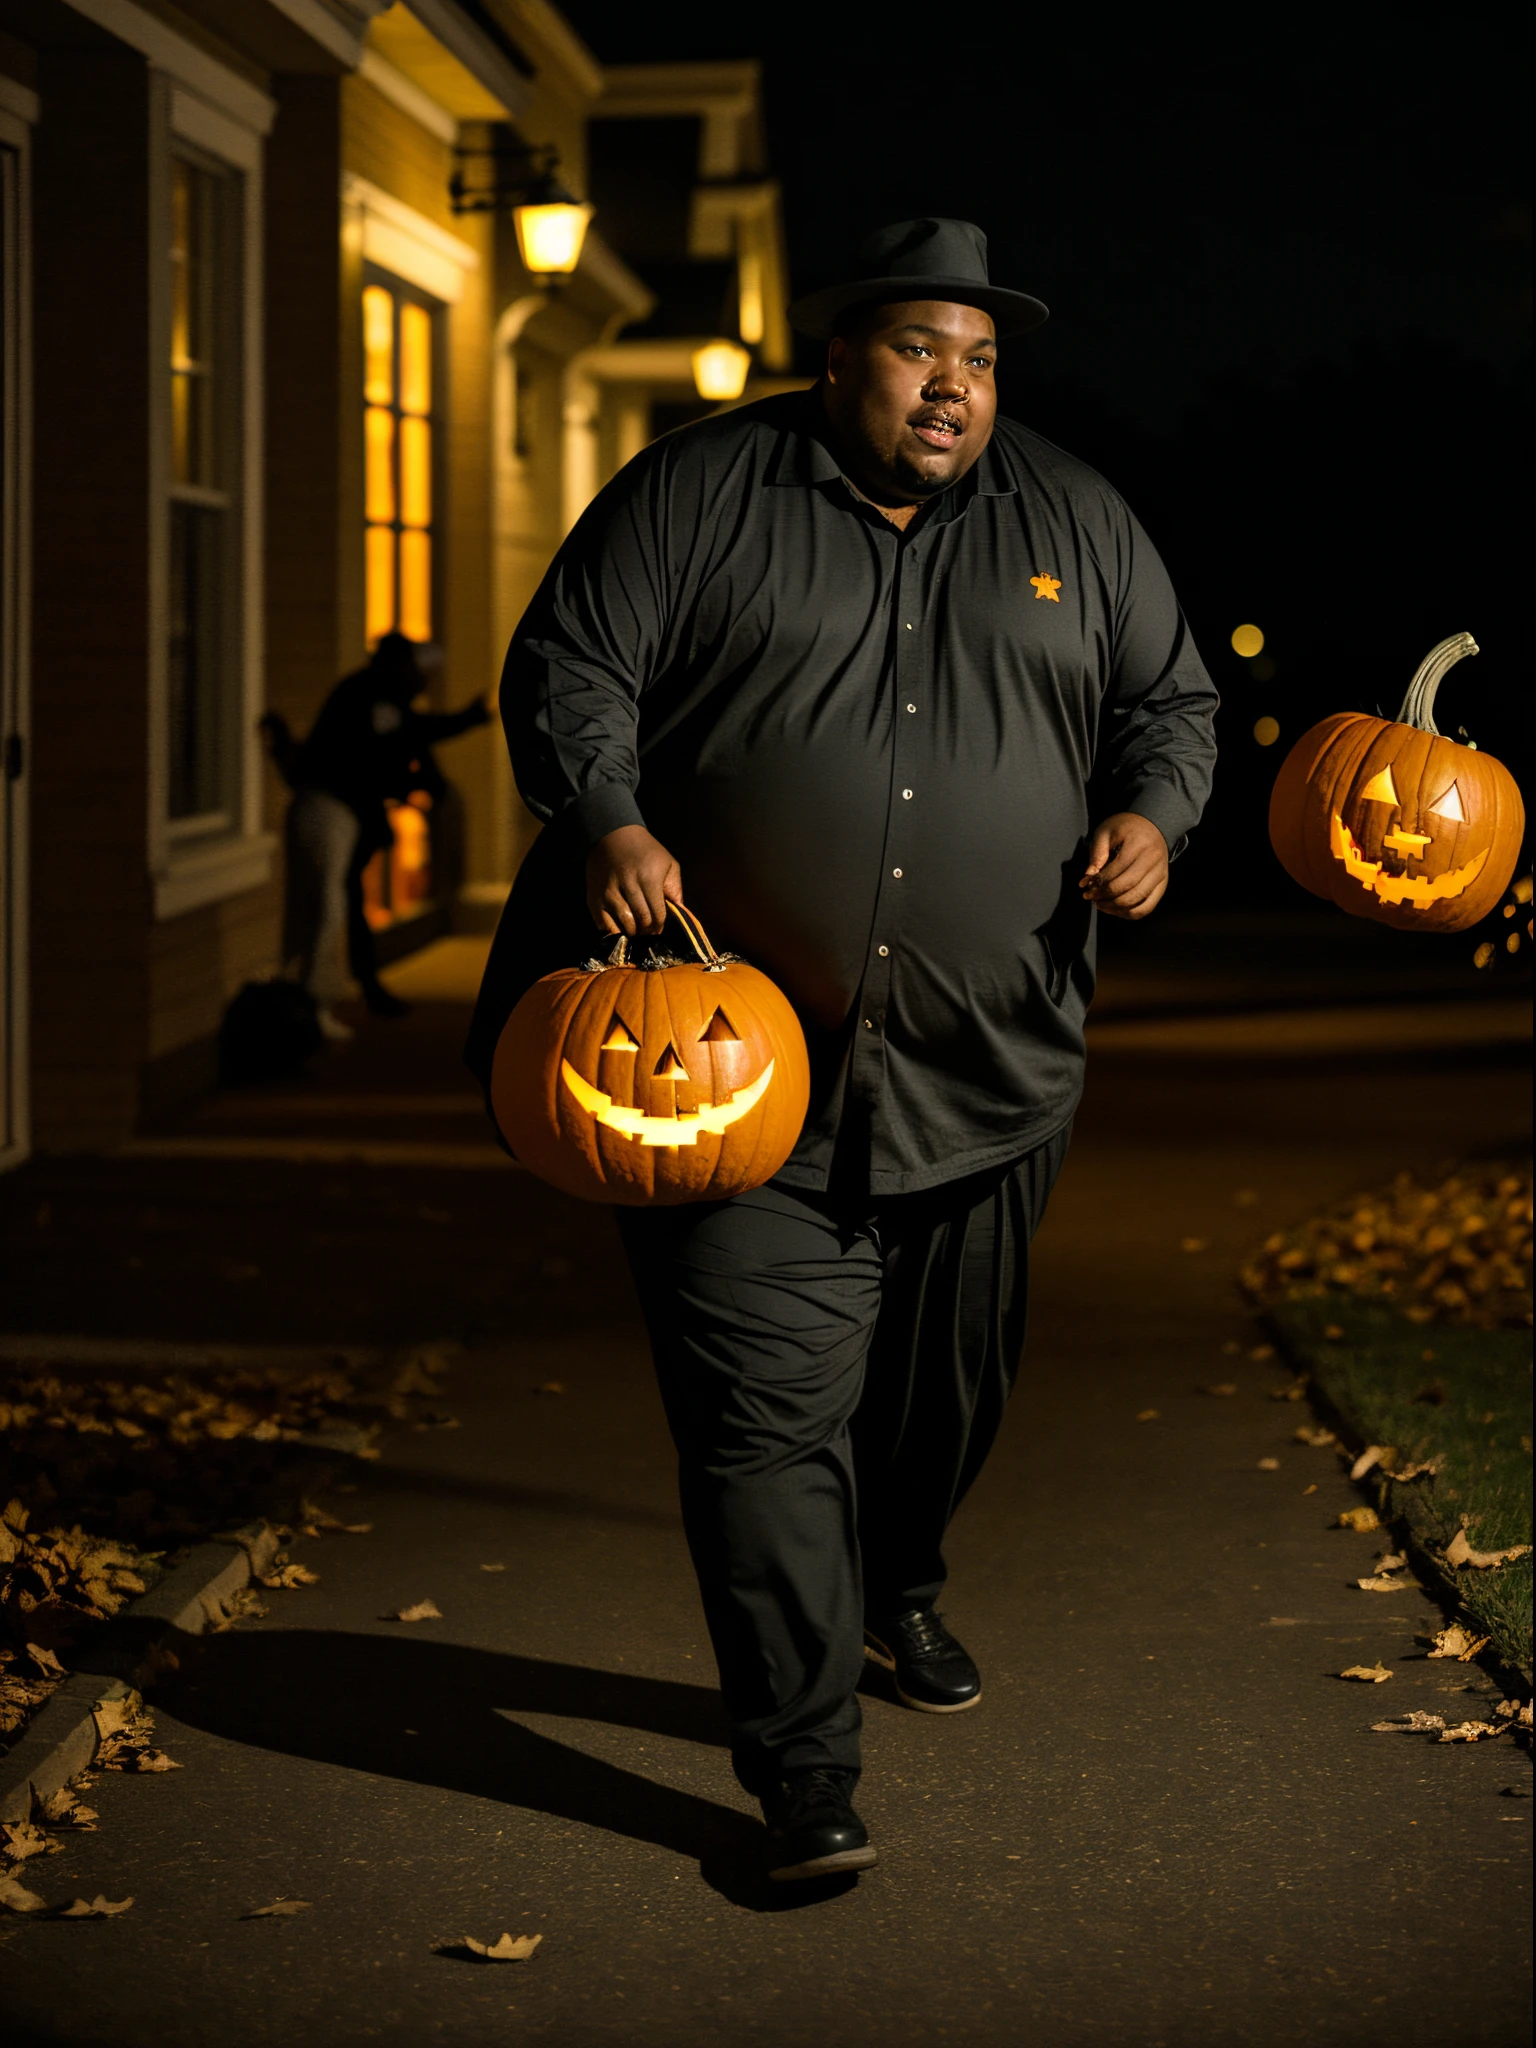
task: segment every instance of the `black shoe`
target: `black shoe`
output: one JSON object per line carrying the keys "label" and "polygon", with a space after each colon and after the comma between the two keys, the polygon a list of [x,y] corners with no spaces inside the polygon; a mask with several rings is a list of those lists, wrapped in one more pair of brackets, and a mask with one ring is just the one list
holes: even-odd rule
{"label": "black shoe", "polygon": [[925,1712],[948,1713],[962,1711],[980,1703],[981,1681],[975,1662],[932,1610],[916,1607],[879,1624],[865,1625],[865,1657],[893,1673],[898,1694],[906,1705]]}
{"label": "black shoe", "polygon": [[849,1800],[857,1774],[839,1769],[816,1768],[791,1772],[777,1790],[762,1800],[769,1837],[768,1877],[777,1883],[810,1880],[870,1868],[877,1862],[877,1854]]}

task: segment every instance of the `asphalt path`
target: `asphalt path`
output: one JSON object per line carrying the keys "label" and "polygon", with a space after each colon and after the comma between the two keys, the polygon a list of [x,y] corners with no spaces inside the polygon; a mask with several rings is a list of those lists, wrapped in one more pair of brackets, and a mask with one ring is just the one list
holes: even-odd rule
{"label": "asphalt path", "polygon": [[[357,1246],[295,1242],[277,1299],[290,1341],[335,1334],[339,1259],[365,1259],[374,1214],[376,1315],[397,1289],[406,1334],[468,1334],[441,1401],[459,1427],[396,1431],[329,1505],[373,1530],[302,1545],[322,1583],[271,1597],[268,1618],[197,1645],[154,1699],[175,1774],[99,1781],[100,1828],[31,1870],[47,1896],[134,1897],[121,1918],[87,1923],[0,1922],[0,2003],[12,2042],[113,2048],[334,2048],[535,2042],[563,2048],[783,2048],[809,2040],[862,2048],[1379,2044],[1498,2048],[1528,2039],[1530,1765],[1508,1742],[1461,1748],[1370,1728],[1415,1706],[1476,1716],[1498,1695],[1477,1669],[1426,1660],[1416,1637],[1440,1618],[1421,1592],[1372,1597],[1355,1588],[1383,1543],[1333,1526],[1357,1496],[1331,1453],[1293,1440],[1307,1408],[1271,1397],[1285,1378],[1235,1298],[1232,1269],[1257,1236],[1393,1169],[1527,1143],[1527,1077],[1487,1048],[1442,1052],[1405,1030],[1374,1053],[1209,1061],[1145,1052],[1103,1054],[1034,1259],[1034,1311],[1023,1377],[996,1455],[954,1529],[947,1616],[984,1668],[980,1709],[941,1719],[904,1710],[871,1673],[861,1805],[882,1856],[874,1873],[810,1897],[755,1878],[756,1815],[733,1781],[674,1497],[671,1456],[609,1218],[548,1197],[523,1175],[436,1173],[418,1206],[455,1201],[474,1227],[401,1226],[400,1167],[353,1168],[346,1197]],[[225,1163],[151,1160],[158,1222]],[[544,1937],[529,1961],[487,1964],[444,1950],[506,1933]],[[294,1219],[329,1166],[253,1170],[267,1212],[285,1210],[265,1175],[288,1174]],[[1335,1675],[1381,1659],[1393,1678],[1368,1688]],[[425,1599],[442,1617],[408,1625],[379,1617]],[[281,1897],[310,1902],[292,1916],[243,1917]]]}

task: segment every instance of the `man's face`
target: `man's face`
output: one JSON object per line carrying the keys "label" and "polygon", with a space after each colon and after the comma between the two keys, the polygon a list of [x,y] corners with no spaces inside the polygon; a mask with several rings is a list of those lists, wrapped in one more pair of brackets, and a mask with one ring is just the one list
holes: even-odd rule
{"label": "man's face", "polygon": [[874,308],[854,330],[830,342],[826,380],[827,415],[844,447],[853,480],[872,497],[902,504],[919,503],[951,486],[973,466],[991,437],[996,411],[995,370],[997,347],[993,320],[979,309],[942,301],[916,301]]}

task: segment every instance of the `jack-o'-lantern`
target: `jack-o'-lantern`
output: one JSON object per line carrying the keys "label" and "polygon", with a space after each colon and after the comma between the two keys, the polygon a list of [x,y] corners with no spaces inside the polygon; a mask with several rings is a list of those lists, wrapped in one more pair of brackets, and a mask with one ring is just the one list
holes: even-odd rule
{"label": "jack-o'-lantern", "polygon": [[1433,715],[1435,695],[1443,675],[1461,658],[1479,652],[1472,635],[1462,632],[1432,648],[1414,676],[1396,721],[1358,713],[1337,713],[1303,734],[1282,765],[1270,798],[1270,839],[1283,866],[1298,883],[1350,913],[1404,929],[1457,933],[1477,923],[1498,903],[1515,868],[1524,834],[1524,809],[1516,781],[1497,759],[1439,733]]}
{"label": "jack-o'-lantern", "polygon": [[763,1184],[783,1165],[799,1135],[809,1100],[808,1056],[799,1021],[785,996],[766,975],[737,958],[717,955],[697,917],[679,905],[668,906],[687,936],[694,957],[683,961],[620,937],[608,961],[550,973],[523,995],[504,1027],[494,1058],[490,1094],[495,1121],[516,1157],[540,1177],[574,1196],[621,1205],[667,1205],[723,1199]]}

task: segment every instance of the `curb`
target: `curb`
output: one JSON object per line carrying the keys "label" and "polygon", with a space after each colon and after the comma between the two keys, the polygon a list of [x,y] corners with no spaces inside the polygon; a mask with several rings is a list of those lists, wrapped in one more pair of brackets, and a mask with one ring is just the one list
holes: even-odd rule
{"label": "curb", "polygon": [[97,1749],[96,1708],[145,1686],[163,1666],[166,1640],[177,1634],[201,1634],[226,1601],[269,1568],[279,1546],[276,1532],[265,1523],[255,1523],[224,1538],[202,1543],[161,1581],[106,1624],[78,1656],[89,1669],[74,1669],[37,1712],[16,1744],[0,1761],[0,1822],[28,1822],[35,1809],[91,1764]]}

